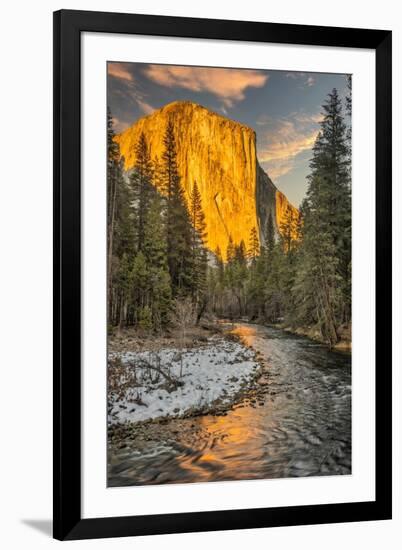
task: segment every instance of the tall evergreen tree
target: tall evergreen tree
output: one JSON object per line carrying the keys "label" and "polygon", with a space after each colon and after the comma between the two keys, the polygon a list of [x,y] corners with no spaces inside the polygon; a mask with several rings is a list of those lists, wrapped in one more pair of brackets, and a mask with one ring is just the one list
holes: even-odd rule
{"label": "tall evergreen tree", "polygon": [[348,282],[351,251],[350,231],[351,219],[350,189],[348,172],[349,164],[346,129],[342,114],[341,103],[335,88],[323,106],[324,114],[320,132],[317,137],[310,166],[311,170],[308,180],[307,198],[303,205],[302,243],[294,289],[295,299],[299,315],[307,314],[312,315],[311,321],[316,323],[330,346],[337,342],[337,327],[350,319],[350,290]]}
{"label": "tall evergreen tree", "polygon": [[351,162],[347,140],[347,131],[342,112],[342,105],[336,89],[334,89],[323,106],[324,112],[324,118],[321,124],[321,132],[317,140],[311,165],[312,170],[307,197],[310,203],[310,208],[319,219],[319,223],[324,225],[334,243],[338,264],[338,272],[341,278],[343,303],[342,308],[342,321],[347,322],[350,318],[350,291],[349,280],[351,257],[351,201],[350,172]]}
{"label": "tall evergreen tree", "polygon": [[273,220],[272,212],[270,209],[268,216],[266,226],[266,247],[269,255],[270,254],[271,254],[275,244],[275,232]]}
{"label": "tall evergreen tree", "polygon": [[130,177],[130,183],[133,193],[133,198],[136,208],[136,232],[137,248],[139,252],[143,249],[144,239],[144,231],[151,195],[153,191],[152,184],[152,165],[148,145],[143,131],[140,135],[135,151],[136,155],[136,159],[134,167]]}
{"label": "tall evergreen tree", "polygon": [[215,266],[218,272],[218,278],[220,283],[222,283],[224,278],[224,263],[220,247],[218,246],[215,251]]}
{"label": "tall evergreen tree", "polygon": [[247,264],[247,255],[245,243],[242,239],[239,244],[239,245],[235,246],[234,251],[234,258],[237,263],[242,266],[246,266]]}
{"label": "tall evergreen tree", "polygon": [[235,257],[235,248],[232,237],[233,236],[229,235],[228,244],[226,254],[226,260],[229,265],[234,259]]}
{"label": "tall evergreen tree", "polygon": [[243,240],[238,245],[234,245],[232,238],[230,236],[227,251],[227,261],[225,269],[225,286],[229,291],[229,316],[234,317],[241,316],[245,313],[246,301],[247,271],[247,259],[245,246]]}
{"label": "tall evergreen tree", "polygon": [[118,186],[121,179],[120,166],[119,162],[120,158],[119,146],[114,140],[115,135],[113,127],[113,120],[109,106],[107,112],[107,223],[108,249],[107,260],[108,266],[107,270],[108,278],[108,304],[109,318],[112,314],[112,265],[114,237],[116,213],[116,209]]}
{"label": "tall evergreen tree", "polygon": [[284,219],[280,226],[281,232],[281,236],[285,252],[290,252],[296,239],[297,229],[298,231],[297,222],[297,217],[294,212],[292,208],[288,205],[285,212]]}
{"label": "tall evergreen tree", "polygon": [[200,247],[204,245],[207,235],[206,231],[206,227],[205,216],[202,207],[202,200],[196,180],[194,184],[190,194],[190,216],[193,229],[193,242],[194,246]]}
{"label": "tall evergreen tree", "polygon": [[279,240],[274,246],[269,257],[269,267],[266,272],[264,279],[262,298],[264,305],[264,315],[266,320],[271,323],[277,323],[283,320],[285,299],[283,285],[283,280],[285,259],[285,255],[282,244]]}
{"label": "tall evergreen tree", "polygon": [[167,124],[163,141],[164,149],[162,156],[161,173],[161,179],[162,189],[167,198],[168,204],[172,199],[176,188],[180,182],[180,177],[178,172],[176,143],[174,133],[174,128],[173,119],[169,117]]}
{"label": "tall evergreen tree", "polygon": [[255,263],[256,259],[259,255],[260,249],[259,239],[257,231],[255,227],[252,227],[249,238],[248,257],[252,262],[253,263]]}
{"label": "tall evergreen tree", "polygon": [[152,319],[153,328],[160,331],[166,324],[168,320],[171,302],[171,284],[167,261],[167,251],[166,232],[164,220],[163,203],[163,199],[156,191],[152,196],[144,230],[144,245],[143,249],[147,264],[148,270],[148,284],[150,299],[149,303]]}
{"label": "tall evergreen tree", "polygon": [[163,189],[166,196],[167,205],[166,210],[167,253],[169,270],[172,284],[173,295],[189,293],[192,286],[192,272],[191,241],[192,227],[180,178],[177,165],[177,155],[173,121],[169,118],[164,138],[164,150],[162,158]]}
{"label": "tall evergreen tree", "polygon": [[193,300],[195,301],[197,309],[197,321],[199,321],[204,311],[207,304],[206,284],[207,270],[207,251],[204,244],[207,238],[205,218],[202,206],[202,198],[195,180],[190,195],[190,199],[189,210],[192,227],[191,239],[192,255],[193,281]]}
{"label": "tall evergreen tree", "polygon": [[108,167],[108,267],[108,313],[109,323],[121,326],[126,317],[128,302],[128,293],[122,291],[123,286],[120,282],[124,279],[129,280],[130,262],[132,262],[134,251],[134,240],[132,228],[131,209],[131,192],[124,175],[124,158],[114,160]]}
{"label": "tall evergreen tree", "polygon": [[[347,274],[346,277],[343,290],[345,305],[345,321],[348,322],[351,316],[351,296],[352,274],[351,249],[351,196],[349,200],[347,219],[347,229],[345,235],[345,256],[343,260],[343,272]],[[352,174],[352,75],[347,75],[347,90],[345,111],[346,109],[347,131],[346,136],[347,142],[347,163],[348,183],[350,192],[351,192]]]}

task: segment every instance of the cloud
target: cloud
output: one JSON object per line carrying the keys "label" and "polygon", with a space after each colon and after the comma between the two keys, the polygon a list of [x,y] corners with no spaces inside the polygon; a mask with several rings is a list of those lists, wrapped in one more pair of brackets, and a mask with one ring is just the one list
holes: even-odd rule
{"label": "cloud", "polygon": [[133,85],[129,85],[125,90],[116,90],[115,93],[121,97],[129,100],[135,102],[142,113],[146,115],[151,114],[156,108],[148,102],[145,95],[138,90]]}
{"label": "cloud", "polygon": [[156,109],[146,100],[146,94],[142,93],[139,85],[135,80],[133,74],[128,69],[124,63],[108,63],[108,75],[118,80],[118,84],[113,87],[113,93],[125,100],[130,100],[135,102],[141,111],[141,112],[147,115],[151,113]]}
{"label": "cloud", "polygon": [[260,155],[263,162],[293,158],[302,152],[313,147],[318,131],[318,130],[309,131],[306,133],[295,130],[294,124],[288,121],[283,121],[274,135],[273,138],[268,138],[266,146]]}
{"label": "cloud", "polygon": [[116,117],[112,117],[113,128],[116,134],[117,133],[118,134],[124,131],[129,125],[129,123],[125,121],[123,121]]}
{"label": "cloud", "polygon": [[261,162],[264,168],[268,173],[272,180],[277,181],[281,177],[287,174],[293,169],[295,164],[293,159],[287,159],[283,160],[277,161],[271,163],[269,162]]}
{"label": "cloud", "polygon": [[252,87],[259,88],[264,86],[268,80],[268,75],[256,70],[213,68],[179,66],[157,65],[149,65],[145,70],[146,76],[151,80],[159,84],[170,88],[179,87],[196,92],[209,92],[218,97],[226,108],[232,107],[235,102],[245,99],[245,92],[247,88]]}
{"label": "cloud", "polygon": [[301,112],[295,112],[290,115],[295,122],[302,125],[311,125],[315,124],[318,125],[323,119],[324,115],[320,112],[309,114]]}
{"label": "cloud", "polygon": [[316,113],[310,114],[302,112],[291,113],[286,117],[279,118],[265,117],[260,119],[257,124],[264,127],[259,133],[258,154],[259,161],[264,164],[271,178],[277,179],[288,173],[294,168],[297,158],[300,154],[311,150],[315,142],[319,129],[319,123],[322,118],[321,113]]}
{"label": "cloud", "polygon": [[152,105],[146,102],[138,97],[134,98],[136,99],[138,105],[145,115],[146,114],[150,114],[156,109]]}
{"label": "cloud", "polygon": [[316,84],[316,80],[312,73],[298,72],[289,72],[284,75],[288,78],[299,81],[298,87],[302,89],[307,87],[311,87],[315,85]]}
{"label": "cloud", "polygon": [[117,79],[129,82],[133,82],[134,80],[133,76],[127,68],[124,63],[108,63],[107,67],[108,75]]}

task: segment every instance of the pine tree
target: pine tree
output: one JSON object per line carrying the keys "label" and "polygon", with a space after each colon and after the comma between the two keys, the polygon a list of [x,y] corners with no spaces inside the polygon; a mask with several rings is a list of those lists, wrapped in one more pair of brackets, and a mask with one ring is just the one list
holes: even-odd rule
{"label": "pine tree", "polygon": [[164,182],[163,166],[158,156],[155,156],[152,160],[152,180],[154,188],[163,196],[164,192],[165,180]]}
{"label": "pine tree", "polygon": [[194,184],[190,194],[190,201],[189,210],[192,227],[191,239],[192,255],[193,281],[193,297],[197,310],[197,321],[198,323],[207,305],[206,283],[207,273],[207,251],[204,245],[207,237],[205,218],[202,207],[202,201],[196,180]]}
{"label": "pine tree", "polygon": [[152,272],[152,290],[153,294],[152,307],[152,318],[153,326],[156,331],[159,331],[167,325],[171,309],[172,299],[172,292],[170,276],[167,270],[161,268]]}
{"label": "pine tree", "polygon": [[137,250],[140,251],[143,249],[144,239],[144,229],[151,196],[153,192],[152,181],[152,165],[149,151],[146,139],[143,131],[140,135],[139,140],[136,146],[136,159],[134,167],[130,177],[130,183],[133,193],[133,199],[136,206],[136,230]]}
{"label": "pine tree", "polygon": [[232,237],[233,236],[229,235],[228,244],[226,254],[226,260],[229,265],[234,259],[235,257],[235,248]]}
{"label": "pine tree", "polygon": [[173,122],[169,118],[164,138],[164,152],[162,158],[163,190],[166,197],[166,218],[167,252],[169,271],[172,283],[173,295],[185,294],[191,291],[192,285],[192,268],[191,243],[192,227],[177,166],[177,156]]}
{"label": "pine tree", "polygon": [[109,319],[111,322],[112,310],[112,293],[113,289],[112,280],[112,266],[116,211],[116,207],[118,186],[121,178],[119,161],[120,155],[119,146],[114,140],[115,134],[113,128],[113,121],[109,106],[107,112],[107,221],[108,251],[107,260],[108,268],[107,266],[108,305]]}
{"label": "pine tree", "polygon": [[110,324],[116,324],[120,327],[123,323],[130,323],[134,319],[135,305],[132,301],[131,292],[132,268],[136,250],[136,236],[133,230],[133,226],[137,226],[138,220],[138,212],[133,209],[133,191],[125,176],[124,167],[124,158],[120,156],[119,145],[114,141],[115,136],[110,111],[108,111],[108,132],[107,136],[108,150],[108,170],[107,174],[108,192],[108,315]]}
{"label": "pine tree", "polygon": [[255,263],[256,259],[258,256],[260,251],[260,247],[259,240],[256,228],[254,227],[253,227],[250,232],[249,242],[249,246],[247,254],[249,259],[254,263]]}
{"label": "pine tree", "polygon": [[324,118],[321,124],[321,132],[317,140],[311,165],[312,171],[309,181],[309,188],[307,196],[310,203],[310,208],[318,219],[318,223],[323,225],[325,232],[329,233],[335,247],[338,264],[338,272],[341,278],[343,302],[341,309],[343,321],[347,322],[350,318],[350,288],[349,281],[351,257],[351,204],[350,171],[351,161],[348,148],[346,127],[342,113],[342,106],[336,89],[334,89],[323,106],[324,112]]}
{"label": "pine tree", "polygon": [[264,312],[264,316],[267,321],[271,323],[277,323],[283,320],[285,299],[283,284],[283,280],[285,260],[285,255],[282,244],[279,240],[274,246],[270,254],[269,263],[269,269],[266,274],[263,289]]}
{"label": "pine tree", "polygon": [[203,245],[206,241],[207,234],[206,231],[205,215],[204,215],[202,207],[202,200],[201,195],[199,191],[198,186],[196,181],[194,181],[194,185],[190,194],[190,216],[193,229],[193,239],[194,245],[199,247]]}
{"label": "pine tree", "polygon": [[162,189],[167,198],[168,203],[170,202],[177,186],[180,181],[180,177],[178,173],[176,143],[174,133],[174,127],[172,118],[169,118],[166,128],[163,141],[164,149],[162,156],[161,173],[161,179]]}
{"label": "pine tree", "polygon": [[[348,154],[346,127],[342,114],[342,106],[336,89],[334,89],[323,106],[324,117],[321,123],[321,130],[315,143],[312,160],[310,164],[311,171],[307,196],[311,203],[311,208],[321,208],[328,221],[330,230],[336,246],[341,245],[345,231],[350,223],[350,190],[349,173],[350,161]],[[315,197],[319,197],[319,206],[314,203]]]}
{"label": "pine tree", "polygon": [[249,267],[248,269],[247,290],[247,309],[250,319],[256,319],[263,320],[265,315],[264,291],[267,278],[267,252],[264,246],[260,248],[260,253]]}
{"label": "pine tree", "polygon": [[284,219],[280,226],[282,240],[285,252],[290,252],[296,240],[296,235],[298,230],[297,223],[297,217],[292,208],[288,205],[285,212]]}
{"label": "pine tree", "polygon": [[223,260],[221,251],[219,246],[218,246],[215,251],[215,266],[218,272],[218,279],[220,283],[222,283],[224,278],[224,262]]}
{"label": "pine tree", "polygon": [[149,274],[146,259],[142,251],[139,251],[136,255],[133,261],[132,272],[132,287],[131,285],[132,294],[131,298],[134,310],[134,322],[138,322],[139,311],[146,305],[148,305],[149,299]]}
{"label": "pine tree", "polygon": [[[343,260],[343,271],[346,276],[343,287],[343,291],[345,304],[345,317],[344,321],[347,322],[350,320],[351,312],[351,296],[352,274],[351,251],[351,198],[350,196],[347,218],[347,225],[348,225],[345,236],[345,256]],[[352,177],[352,75],[347,75],[347,81],[346,110],[347,122],[348,122],[346,135],[347,145],[347,169],[349,190],[351,189]]]}
{"label": "pine tree", "polygon": [[352,76],[353,75],[350,74],[346,75],[347,85],[347,94],[345,100],[346,105],[345,106],[346,110],[346,114],[350,117],[351,117],[352,111]]}
{"label": "pine tree", "polygon": [[275,232],[273,220],[272,212],[270,209],[268,216],[266,226],[266,247],[269,255],[270,254],[271,254],[275,244]]}
{"label": "pine tree", "polygon": [[227,251],[227,261],[225,269],[225,285],[230,291],[231,296],[229,300],[230,304],[230,310],[229,314],[232,318],[244,315],[246,304],[247,264],[246,253],[244,242],[242,240],[239,245],[235,246],[232,239],[230,236]]}
{"label": "pine tree", "polygon": [[349,171],[350,159],[348,155],[346,128],[342,114],[341,104],[336,90],[333,90],[323,107],[324,115],[313,151],[313,157],[310,164],[311,172],[308,178],[308,186],[307,197],[302,206],[302,244],[300,248],[293,293],[296,306],[296,315],[298,322],[309,322],[316,323],[328,344],[332,347],[337,341],[337,327],[350,319],[350,295],[349,278],[351,250],[350,230],[351,226]]}
{"label": "pine tree", "polygon": [[129,295],[132,283],[132,276],[130,260],[127,254],[124,252],[121,258],[116,276],[117,309],[117,324],[120,329],[127,317],[127,311],[129,300]]}
{"label": "pine tree", "polygon": [[147,264],[149,293],[150,297],[149,301],[151,310],[153,329],[159,331],[167,324],[171,301],[171,284],[167,261],[167,251],[166,232],[164,218],[163,200],[159,193],[155,192],[152,197],[144,229],[144,242],[143,251]]}
{"label": "pine tree", "polygon": [[150,307],[146,304],[144,307],[139,310],[138,320],[138,324],[139,328],[146,332],[149,332],[153,327],[152,319],[152,315]]}
{"label": "pine tree", "polygon": [[240,245],[235,246],[234,249],[234,259],[237,263],[243,267],[247,266],[247,254],[245,245],[244,240],[241,240],[239,244]]}

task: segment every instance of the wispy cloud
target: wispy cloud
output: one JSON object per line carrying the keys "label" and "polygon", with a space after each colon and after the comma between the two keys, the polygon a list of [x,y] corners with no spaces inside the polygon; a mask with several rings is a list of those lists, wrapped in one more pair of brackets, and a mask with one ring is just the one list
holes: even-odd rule
{"label": "wispy cloud", "polygon": [[108,76],[121,80],[128,82],[133,82],[134,80],[133,76],[126,65],[127,64],[121,63],[108,63],[107,68],[108,72]]}
{"label": "wispy cloud", "polygon": [[258,124],[263,127],[259,133],[260,138],[258,145],[258,158],[267,170],[271,178],[277,179],[288,173],[294,168],[297,157],[302,153],[311,150],[315,142],[319,129],[319,123],[322,117],[321,113],[316,113],[310,114],[302,112],[291,113],[286,117],[278,118],[266,117],[259,119]]}
{"label": "wispy cloud", "polygon": [[118,80],[120,86],[114,90],[115,94],[135,102],[143,114],[151,114],[155,109],[146,99],[146,95],[141,90],[132,73],[127,66],[130,64],[120,63],[108,63],[108,76]]}
{"label": "wispy cloud", "polygon": [[144,72],[149,79],[161,85],[171,88],[178,87],[190,90],[194,92],[208,92],[213,94],[221,100],[225,108],[231,108],[235,102],[242,101],[245,97],[245,92],[247,88],[260,88],[264,86],[268,80],[268,75],[256,70],[212,68],[177,66],[159,65],[149,65]]}
{"label": "wispy cloud", "polygon": [[116,133],[120,133],[124,131],[129,125],[129,123],[121,120],[120,119],[116,117],[112,117],[112,121],[114,130]]}
{"label": "wispy cloud", "polygon": [[152,105],[143,100],[138,97],[136,97],[136,100],[138,105],[144,114],[150,114],[156,109]]}
{"label": "wispy cloud", "polygon": [[264,162],[291,159],[307,149],[311,149],[314,144],[318,131],[318,130],[309,131],[305,132],[297,130],[292,122],[288,121],[282,121],[274,133],[272,137],[268,134],[268,142],[262,152],[261,159]]}
{"label": "wispy cloud", "polygon": [[320,111],[315,113],[295,112],[290,114],[291,119],[297,123],[301,125],[318,125],[323,119],[323,115]]}
{"label": "wispy cloud", "polygon": [[286,159],[284,160],[279,160],[271,163],[267,162],[261,162],[264,168],[268,173],[270,177],[273,181],[276,181],[293,170],[295,166],[294,159]]}
{"label": "wispy cloud", "polygon": [[311,73],[299,72],[289,72],[284,75],[288,78],[299,81],[298,86],[300,88],[306,88],[314,86],[316,83],[316,79]]}

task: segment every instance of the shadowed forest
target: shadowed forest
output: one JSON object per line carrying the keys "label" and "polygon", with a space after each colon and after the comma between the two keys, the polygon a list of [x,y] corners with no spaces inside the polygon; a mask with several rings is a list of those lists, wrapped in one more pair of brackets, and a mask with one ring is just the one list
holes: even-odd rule
{"label": "shadowed forest", "polygon": [[108,111],[108,319],[110,332],[129,326],[137,328],[139,333],[159,335],[172,328],[183,330],[199,323],[204,318],[246,319],[264,324],[279,324],[295,329],[311,326],[322,341],[333,348],[351,322],[351,86],[349,78],[349,93],[343,106],[336,89],[329,93],[322,106],[322,117],[311,160],[307,194],[301,205],[298,218],[289,208],[278,228],[270,213],[262,242],[260,228],[254,227],[245,242],[235,245],[229,235],[226,250],[209,250],[202,202],[197,180],[193,182],[189,198],[185,196],[177,165],[177,147],[174,136],[174,116],[169,120],[164,131],[164,151],[161,158],[152,161],[146,137],[142,133],[136,145],[136,163],[128,173],[124,169],[124,160],[114,139],[112,117]]}

